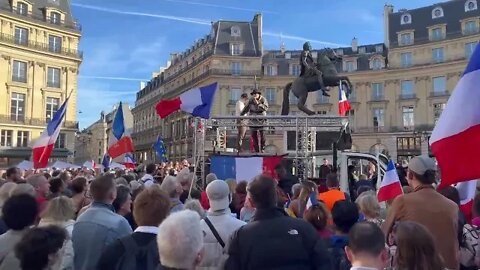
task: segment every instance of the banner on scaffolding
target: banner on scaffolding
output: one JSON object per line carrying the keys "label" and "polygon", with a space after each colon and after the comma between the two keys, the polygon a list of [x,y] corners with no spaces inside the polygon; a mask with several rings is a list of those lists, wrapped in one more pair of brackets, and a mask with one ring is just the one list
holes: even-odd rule
{"label": "banner on scaffolding", "polygon": [[220,179],[226,180],[230,178],[235,179],[239,182],[244,181],[250,182],[254,177],[260,174],[265,174],[275,178],[275,167],[283,161],[283,156],[247,156],[249,157],[239,156],[217,155],[211,157],[211,164],[210,171],[215,174]]}

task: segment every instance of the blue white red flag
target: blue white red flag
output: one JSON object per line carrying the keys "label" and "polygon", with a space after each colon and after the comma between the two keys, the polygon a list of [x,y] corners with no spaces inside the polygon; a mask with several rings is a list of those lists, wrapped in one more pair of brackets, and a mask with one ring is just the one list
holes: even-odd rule
{"label": "blue white red flag", "polygon": [[281,156],[247,157],[227,156],[219,155],[217,156],[212,156],[211,159],[210,171],[216,175],[220,179],[227,179],[231,178],[237,180],[237,182],[245,181],[250,182],[255,177],[261,174],[268,175],[275,179],[275,167],[281,163],[284,158]]}
{"label": "blue white red flag", "polygon": [[480,178],[480,168],[479,164],[480,160],[480,145],[479,141],[480,135],[480,110],[478,104],[480,104],[480,48],[478,44],[462,76],[458,82],[448,101],[446,106],[439,119],[434,129],[430,138],[431,149],[436,159],[441,170],[442,177],[439,189],[456,183]]}
{"label": "blue white red flag", "polygon": [[318,205],[318,202],[317,197],[315,192],[312,192],[309,197],[307,201],[306,207],[306,211],[307,210],[313,206]]}
{"label": "blue white red flag", "polygon": [[214,98],[217,88],[217,83],[215,83],[202,87],[191,89],[185,92],[179,96],[173,99],[169,100],[161,100],[156,106],[156,110],[158,114],[162,119],[173,113],[179,110],[192,114],[194,116],[206,119],[210,118],[210,113]]}
{"label": "blue white red flag", "polygon": [[390,160],[388,164],[386,172],[380,187],[378,191],[377,197],[379,202],[381,202],[393,199],[399,195],[403,194],[403,191],[396,168],[392,160]]}
{"label": "blue white red flag", "polygon": [[134,152],[134,147],[132,139],[125,125],[124,117],[124,113],[122,103],[121,101],[115,115],[111,129],[111,133],[109,137],[109,146],[107,152],[111,158],[115,158],[121,155],[128,153]]}
{"label": "blue white red flag", "polygon": [[32,156],[33,164],[35,169],[47,167],[49,159],[54,148],[55,143],[59,135],[66,114],[66,110],[68,103],[68,97],[61,106],[55,113],[52,118],[49,122],[46,129],[42,133],[40,137],[36,140],[32,150]]}
{"label": "blue white red flag", "polygon": [[340,83],[339,90],[339,115],[341,116],[345,116],[347,112],[351,109],[351,106],[348,100],[342,83]]}
{"label": "blue white red flag", "polygon": [[123,164],[126,168],[130,169],[134,169],[136,167],[136,163],[132,155],[130,154],[132,153],[127,153],[126,155],[125,153],[124,160],[124,164]]}

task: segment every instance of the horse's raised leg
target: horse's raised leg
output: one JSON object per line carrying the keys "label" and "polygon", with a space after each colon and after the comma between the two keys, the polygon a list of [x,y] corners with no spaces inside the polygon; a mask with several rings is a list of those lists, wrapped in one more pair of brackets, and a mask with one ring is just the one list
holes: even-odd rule
{"label": "horse's raised leg", "polygon": [[313,115],[316,113],[308,109],[305,105],[307,100],[308,94],[309,93],[305,93],[300,96],[298,101],[298,105],[297,105],[299,109],[308,115]]}

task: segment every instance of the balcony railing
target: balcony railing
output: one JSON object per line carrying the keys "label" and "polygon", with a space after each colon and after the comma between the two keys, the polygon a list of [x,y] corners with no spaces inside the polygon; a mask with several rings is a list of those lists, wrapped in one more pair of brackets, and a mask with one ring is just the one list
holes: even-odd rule
{"label": "balcony railing", "polygon": [[4,42],[6,43],[13,44],[26,47],[32,49],[38,50],[50,53],[52,53],[78,58],[83,58],[83,54],[81,51],[77,50],[68,49],[64,48],[52,49],[52,47],[47,44],[29,40],[28,42],[18,42],[18,41],[14,36],[2,33],[0,35],[0,42]]}
{"label": "balcony railing", "polygon": [[401,132],[413,132],[422,130],[423,131],[429,131],[433,130],[434,125],[416,125],[412,126],[381,126],[373,127],[375,126],[365,127],[357,127],[353,129],[354,133],[380,133]]}
{"label": "balcony railing", "polygon": [[430,97],[445,97],[450,95],[448,91],[446,90],[444,91],[434,91],[430,92]]}
{"label": "balcony railing", "polygon": [[[46,127],[48,122],[46,118],[30,118],[18,116],[18,117],[13,116],[9,115],[0,115],[0,123],[14,124],[25,125],[39,126]],[[72,121],[64,121],[63,123],[63,127],[65,128],[76,129],[79,127],[78,122]]]}
{"label": "balcony railing", "polygon": [[384,95],[372,95],[371,100],[374,101],[381,101],[385,100],[385,99]]}
{"label": "balcony railing", "polygon": [[405,100],[414,99],[418,98],[416,96],[416,94],[412,93],[414,94],[400,94],[399,96],[399,100]]}
{"label": "balcony railing", "polygon": [[53,22],[50,17],[36,15],[30,12],[24,12],[22,13],[17,10],[17,7],[14,6],[10,8],[8,7],[2,6],[1,8],[0,6],[0,11],[6,12],[10,12],[17,15],[18,16],[26,17],[34,20],[37,21],[67,28],[78,31],[82,31],[82,27],[80,23],[77,21],[67,22],[65,21]]}

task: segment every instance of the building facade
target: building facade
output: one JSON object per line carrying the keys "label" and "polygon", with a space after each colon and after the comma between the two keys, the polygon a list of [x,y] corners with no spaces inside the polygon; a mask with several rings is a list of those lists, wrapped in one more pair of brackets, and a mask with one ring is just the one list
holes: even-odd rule
{"label": "building facade", "polygon": [[[101,111],[99,120],[98,120],[80,132],[77,132],[75,139],[74,163],[80,165],[84,163],[84,162],[94,160],[97,164],[101,164],[104,155],[107,151],[110,136],[114,118],[118,107],[117,104],[110,113],[106,114]],[[122,103],[122,109],[124,117],[124,124],[126,129],[126,133],[131,133],[133,126],[133,116],[131,112],[130,107],[127,103]],[[113,159],[117,162],[123,162],[123,156]]]}
{"label": "building facade", "polygon": [[[443,110],[471,55],[480,38],[479,29],[479,12],[477,0],[456,0],[410,10],[395,10],[391,5],[384,5],[384,41],[377,44],[362,45],[355,37],[350,47],[335,48],[337,55],[342,56],[342,61],[336,63],[338,72],[349,77],[354,85],[354,91],[349,98],[352,108],[348,115],[353,135],[353,150],[364,152],[382,152],[397,160],[407,159],[411,156],[430,153],[428,140],[434,125]],[[168,142],[167,147],[170,159],[179,159],[191,156],[188,116],[178,113],[162,121],[155,113],[155,104],[162,98],[171,98],[192,87],[217,81],[219,86],[212,115],[233,115],[235,110],[235,103],[243,92],[249,93],[255,83],[252,79],[253,75],[258,75],[258,86],[270,104],[269,115],[279,115],[283,98],[283,90],[286,84],[294,80],[300,73],[299,57],[301,51],[281,50],[260,50],[261,54],[245,55],[256,44],[261,45],[261,16],[257,15],[252,22],[218,22],[212,25],[212,33],[185,53],[172,55],[172,65],[151,82],[137,94],[137,103],[134,112],[135,143],[146,147],[139,148],[141,159],[154,160],[152,146],[158,135],[163,135]],[[323,114],[338,115],[338,98],[337,89],[332,89],[331,97],[327,98],[318,93],[311,93],[307,101],[307,106]],[[271,144],[288,153],[289,137],[287,133],[272,132],[267,138],[267,144]],[[247,25],[255,26],[258,39],[251,43],[243,34]],[[200,57],[195,61],[189,57],[203,51],[204,46],[212,49],[212,53]],[[291,114],[300,114],[296,107],[297,99],[290,95]],[[230,139],[234,141],[235,134],[231,134]],[[233,30],[238,25],[241,31]],[[318,50],[312,53],[315,58]]]}
{"label": "building facade", "polygon": [[70,95],[66,118],[52,154],[52,161],[57,159],[72,161],[74,148],[75,134],[78,129],[76,118],[77,80],[79,67],[82,61],[82,54],[78,49],[81,32],[81,27],[73,18],[69,0],[0,0],[0,167],[5,167],[30,158],[32,144],[45,128],[47,123],[65,100]]}

